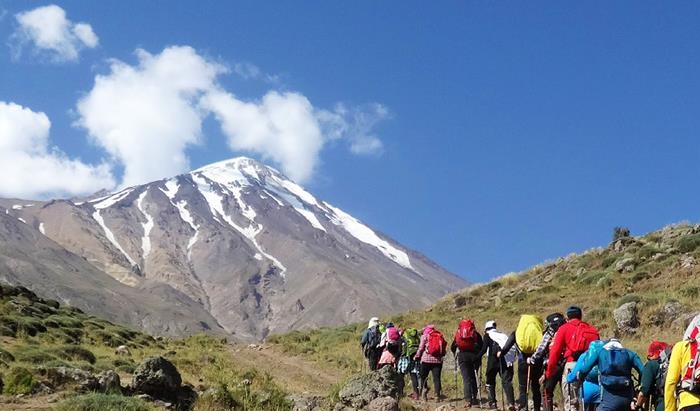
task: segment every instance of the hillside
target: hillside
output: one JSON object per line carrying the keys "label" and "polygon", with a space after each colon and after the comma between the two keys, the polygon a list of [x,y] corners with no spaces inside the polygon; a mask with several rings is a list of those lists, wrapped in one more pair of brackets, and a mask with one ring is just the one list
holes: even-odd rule
{"label": "hillside", "polygon": [[[619,334],[625,344],[643,354],[650,339],[660,339],[670,342],[678,340],[686,324],[700,309],[697,299],[700,288],[700,225],[676,224],[640,237],[621,236],[608,247],[593,249],[581,254],[571,254],[554,261],[538,265],[524,272],[508,274],[488,283],[475,285],[445,297],[427,309],[384,318],[404,327],[421,327],[428,323],[433,323],[448,334],[453,332],[460,318],[469,317],[475,319],[478,327],[482,327],[486,320],[495,319],[503,331],[513,331],[521,313],[534,313],[544,316],[554,311],[563,312],[569,304],[577,304],[583,308],[584,319],[599,327],[604,338]],[[267,341],[283,350],[325,363],[330,363],[345,369],[349,375],[361,369],[362,360],[358,346],[359,336],[366,324],[361,323],[337,328],[326,328],[309,332],[296,332],[268,337]],[[618,332],[613,315],[614,309],[631,301],[638,312],[639,325],[634,332]]]}
{"label": "hillside", "polygon": [[[373,229],[342,210],[317,198],[276,170],[249,158],[237,158],[205,166],[192,172],[87,199],[40,201],[0,199],[7,235],[0,229],[0,268],[6,267],[4,281],[17,284],[37,283],[44,295],[90,310],[101,310],[92,299],[107,301],[111,307],[95,313],[155,334],[183,335],[201,331],[231,334],[236,340],[260,340],[269,334],[358,321],[373,313],[393,313],[426,306],[441,297],[466,285],[465,281],[426,258]],[[87,283],[98,277],[105,287],[92,287],[89,292],[71,292],[64,285],[86,277]],[[70,256],[70,269],[63,269],[66,264],[47,265],[40,256],[48,248],[64,260]],[[144,304],[123,304],[123,294]],[[180,307],[176,317],[167,307]],[[41,270],[41,281],[33,281]],[[132,306],[142,308],[134,312]]]}
{"label": "hillside", "polygon": [[[56,301],[42,298],[26,288],[0,285],[0,372],[3,384],[0,399],[0,410],[115,410],[152,411],[165,409],[155,403],[151,404],[134,397],[127,397],[111,390],[105,394],[85,394],[86,381],[92,376],[99,377],[102,372],[115,371],[125,387],[132,381],[134,373],[144,359],[153,356],[162,356],[173,363],[181,375],[184,385],[191,387],[201,395],[193,410],[202,411],[214,411],[232,409],[225,404],[243,404],[249,410],[290,409],[291,403],[286,399],[287,395],[263,370],[239,365],[232,354],[237,348],[230,346],[223,338],[201,335],[179,340],[156,338],[87,314],[76,308],[62,305]],[[127,347],[127,354],[114,349],[123,345]],[[305,389],[309,387],[297,384],[296,388]]]}

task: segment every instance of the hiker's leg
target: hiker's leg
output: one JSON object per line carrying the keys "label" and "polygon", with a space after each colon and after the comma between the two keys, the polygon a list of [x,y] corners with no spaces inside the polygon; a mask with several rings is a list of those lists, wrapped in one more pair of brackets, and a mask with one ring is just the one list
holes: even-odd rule
{"label": "hiker's leg", "polygon": [[426,393],[428,388],[427,379],[430,370],[429,365],[429,364],[421,362],[420,365],[420,379],[421,385],[420,389],[421,393],[422,394]]}
{"label": "hiker's leg", "polygon": [[480,382],[478,380],[479,375],[478,374],[478,369],[479,363],[473,360],[472,361],[471,363],[472,367],[472,376],[473,374],[472,383],[472,400],[476,402],[478,404],[480,400],[479,395],[480,394],[478,390]]}
{"label": "hiker's leg", "polygon": [[464,358],[463,354],[459,353],[457,359],[458,357],[458,363],[462,380],[463,396],[464,400],[468,400],[470,398],[471,392],[469,375],[465,358]]}
{"label": "hiker's leg", "polygon": [[514,369],[513,365],[507,367],[504,360],[503,371],[501,376],[501,380],[505,394],[507,403],[510,407],[515,405],[515,399],[513,385]]}
{"label": "hiker's leg", "polygon": [[408,369],[410,369],[409,374],[414,394],[418,395],[420,389],[419,384],[418,375],[415,371],[414,373],[413,371],[416,365],[412,361]]}
{"label": "hiker's leg", "polygon": [[496,376],[499,372],[499,369],[497,363],[486,370],[486,386],[489,406],[497,406],[496,387]]}
{"label": "hiker's leg", "polygon": [[519,397],[518,404],[519,408],[523,410],[527,410],[528,405],[527,392],[527,368],[528,366],[525,360],[521,355],[518,360],[518,367],[517,371],[518,375]]}
{"label": "hiker's leg", "polygon": [[578,385],[574,383],[570,384],[567,382],[566,377],[571,371],[575,367],[575,362],[567,362],[564,366],[562,375],[561,380],[561,384],[563,397],[564,407],[564,411],[579,411],[578,406],[579,408],[578,391]]}
{"label": "hiker's leg", "polygon": [[541,389],[540,385],[539,380],[542,374],[542,362],[537,362],[531,366],[530,377],[531,390],[533,402],[533,407],[534,411],[540,411],[542,402]]}
{"label": "hiker's leg", "polygon": [[438,398],[442,395],[441,386],[441,377],[442,365],[443,364],[439,363],[437,364],[433,364],[432,371],[432,375],[435,388],[435,393]]}
{"label": "hiker's leg", "polygon": [[475,377],[473,363],[465,359],[461,365],[462,375],[463,375],[464,393],[464,400],[470,403],[473,402],[473,398],[477,395],[474,391]]}

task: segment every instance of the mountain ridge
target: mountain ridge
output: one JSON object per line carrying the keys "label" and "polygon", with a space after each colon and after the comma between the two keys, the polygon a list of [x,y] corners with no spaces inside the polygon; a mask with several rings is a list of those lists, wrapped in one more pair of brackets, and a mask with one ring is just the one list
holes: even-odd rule
{"label": "mountain ridge", "polygon": [[465,280],[448,272],[423,255],[401,245],[327,202],[320,200],[273,168],[248,158],[239,157],[211,164],[177,176],[123,189],[102,196],[75,201],[71,200],[32,201],[0,199],[5,214],[27,224],[126,286],[136,289],[146,284],[164,284],[185,295],[213,316],[224,329],[242,339],[259,339],[273,332],[351,322],[371,313],[388,313],[421,306],[465,285]]}

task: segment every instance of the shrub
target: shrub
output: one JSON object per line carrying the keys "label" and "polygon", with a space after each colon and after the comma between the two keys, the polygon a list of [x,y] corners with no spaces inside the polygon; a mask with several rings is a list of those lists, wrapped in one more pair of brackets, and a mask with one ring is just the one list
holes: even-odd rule
{"label": "shrub", "polygon": [[51,352],[43,349],[39,347],[31,346],[24,346],[19,348],[15,355],[16,359],[21,362],[33,364],[44,364],[58,359]]}
{"label": "shrub", "polygon": [[655,247],[651,245],[648,244],[643,246],[636,252],[636,258],[637,260],[646,259],[650,258],[659,252],[659,250]]}
{"label": "shrub", "polygon": [[630,237],[630,232],[629,228],[625,227],[618,226],[613,228],[613,235],[612,242],[614,242],[622,238]]}
{"label": "shrub", "polygon": [[619,300],[617,305],[618,307],[626,303],[633,302],[638,303],[641,301],[641,297],[635,294],[629,294],[624,296]]}
{"label": "shrub", "polygon": [[640,271],[636,273],[631,277],[631,281],[634,283],[640,282],[651,277],[651,276],[648,272],[644,271]]}
{"label": "shrub", "polygon": [[70,316],[57,314],[49,316],[46,320],[48,321],[50,320],[60,325],[60,327],[71,328],[82,328],[83,324],[82,321]]}
{"label": "shrub", "polygon": [[700,287],[694,286],[689,286],[691,287],[682,288],[679,292],[680,295],[684,297],[694,298],[698,296],[700,293]]}
{"label": "shrub", "polygon": [[105,411],[153,411],[154,408],[142,400],[137,398],[129,397],[113,394],[109,394],[91,393],[93,394],[82,395],[64,400],[55,407],[55,411],[92,411],[96,410]]}
{"label": "shrub", "polygon": [[80,346],[76,346],[66,345],[67,346],[60,347],[54,350],[55,354],[60,358],[67,360],[79,360],[87,362],[91,364],[95,364],[96,358],[94,354],[90,351]]}
{"label": "shrub", "polygon": [[676,241],[676,247],[680,252],[685,253],[693,251],[700,246],[700,234],[694,234],[692,235],[684,236]]}
{"label": "shrub", "polygon": [[3,392],[10,395],[27,394],[31,393],[37,384],[32,373],[28,369],[20,367],[12,367],[4,376],[4,383],[5,383]]}
{"label": "shrub", "polygon": [[617,256],[613,255],[610,255],[602,260],[601,263],[601,267],[603,268],[607,268],[611,266],[617,260]]}
{"label": "shrub", "polygon": [[585,273],[576,280],[577,283],[587,285],[591,285],[596,283],[602,278],[606,276],[606,272],[598,272],[594,271],[594,272]]}

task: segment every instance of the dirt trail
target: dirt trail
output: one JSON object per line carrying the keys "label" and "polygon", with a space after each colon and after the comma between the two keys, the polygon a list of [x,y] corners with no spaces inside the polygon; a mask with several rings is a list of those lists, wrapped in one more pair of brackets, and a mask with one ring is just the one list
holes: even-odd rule
{"label": "dirt trail", "polygon": [[18,398],[16,397],[4,396],[0,397],[0,410],[5,411],[20,411],[18,410],[27,411],[51,411],[56,402],[60,399],[60,394],[50,394],[52,395],[34,396],[27,396]]}
{"label": "dirt trail", "polygon": [[293,393],[305,393],[317,395],[327,395],[333,385],[343,381],[345,377],[345,371],[336,368],[319,366],[319,364],[302,358],[283,353],[277,348],[267,345],[233,345],[230,350],[234,360],[241,368],[249,368],[267,372],[273,376],[274,380],[288,392]]}

